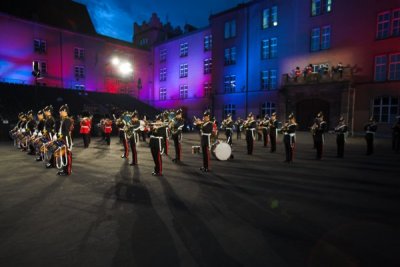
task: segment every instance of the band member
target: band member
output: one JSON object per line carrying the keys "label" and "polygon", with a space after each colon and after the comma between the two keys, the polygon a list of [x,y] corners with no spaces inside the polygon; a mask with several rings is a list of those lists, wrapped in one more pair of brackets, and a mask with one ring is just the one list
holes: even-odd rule
{"label": "band member", "polygon": [[253,151],[254,143],[256,132],[256,127],[257,127],[255,119],[254,121],[254,117],[253,113],[249,113],[247,119],[244,123],[243,126],[246,132],[247,153],[248,155],[252,155]]}
{"label": "band member", "polygon": [[108,146],[110,146],[111,137],[112,127],[112,120],[111,120],[109,115],[108,114],[104,120],[104,128],[105,140]]}
{"label": "band member", "polygon": [[396,117],[397,121],[393,126],[392,129],[392,149],[397,153],[399,153],[400,151],[400,116],[399,116]]}
{"label": "band member", "polygon": [[313,142],[313,149],[316,149],[317,148],[316,139],[316,135],[315,137],[316,132],[315,130],[318,126],[319,119],[317,118],[314,119],[314,123],[310,128],[310,132],[312,136]]}
{"label": "band member", "polygon": [[[53,112],[53,108],[51,105],[47,106],[43,109],[45,116],[45,122],[44,135],[49,141],[55,139],[56,139],[55,132],[55,120],[52,114]],[[46,168],[51,168],[55,167],[55,162],[54,155],[52,155],[48,163],[46,164]],[[43,160],[40,158],[35,159],[38,161]]]}
{"label": "band member", "polygon": [[262,131],[261,122],[262,121],[259,115],[258,117],[257,115],[256,120],[256,129],[257,141],[262,141],[262,137],[263,135]]}
{"label": "band member", "polygon": [[120,139],[120,143],[122,143],[124,150],[124,154],[121,155],[121,158],[128,158],[129,156],[129,151],[128,140],[126,132],[127,128],[127,122],[125,121],[125,117],[129,114],[126,112],[124,112],[121,116],[121,117],[116,120],[116,126],[118,129],[118,134]]}
{"label": "band member", "polygon": [[[169,127],[164,127],[165,131],[165,138],[163,139],[164,145],[164,154],[167,155],[168,155],[169,149],[169,138],[170,136]],[[167,126],[169,123],[169,111],[165,111],[163,114],[163,119],[162,117],[165,126]]]}
{"label": "band member", "polygon": [[211,137],[213,130],[213,123],[210,119],[210,112],[211,111],[207,110],[203,113],[203,120],[197,119],[196,119],[194,123],[200,130],[201,139],[201,143],[203,158],[203,166],[199,169],[204,172],[209,172],[210,158],[211,141]]}
{"label": "band member", "polygon": [[84,148],[88,148],[90,143],[90,138],[91,126],[92,122],[89,113],[85,111],[86,112],[83,112],[81,121],[80,122],[80,134],[81,134],[83,138]]}
{"label": "band member", "polygon": [[72,119],[68,117],[69,112],[69,108],[67,104],[61,106],[59,110],[60,118],[61,119],[59,128],[57,132],[58,140],[62,140],[63,143],[66,147],[66,164],[61,164],[61,168],[57,174],[61,176],[70,175],[72,170],[72,151],[71,153],[72,146],[72,142],[71,131],[72,133],[74,123]]}
{"label": "band member", "polygon": [[154,124],[153,122],[151,126],[150,139],[150,146],[151,152],[155,166],[154,170],[151,175],[158,176],[162,176],[162,155],[164,151],[163,143],[164,145],[163,139],[166,137],[165,134],[166,133],[165,128],[166,127],[162,119],[162,115],[157,115]]}
{"label": "band member", "polygon": [[32,152],[32,156],[33,155],[39,154],[40,159],[42,159],[38,150],[41,148],[35,146],[35,142],[37,139],[38,138],[42,138],[45,125],[44,114],[43,110],[39,110],[37,114],[37,119],[38,119],[35,130],[32,136],[32,141],[30,145],[30,151]]}
{"label": "band member", "polygon": [[226,119],[222,121],[221,126],[222,129],[225,129],[225,132],[227,143],[232,146],[232,142],[233,130],[234,123],[232,119],[232,115],[229,113],[226,118]]}
{"label": "band member", "polygon": [[322,112],[319,112],[317,116],[317,121],[313,130],[314,132],[316,149],[317,153],[316,158],[318,160],[322,159],[323,148],[325,136],[325,133],[327,129],[327,124],[324,120],[324,117]]}
{"label": "band member", "polygon": [[264,117],[264,118],[260,123],[259,127],[261,127],[262,131],[262,135],[263,139],[264,147],[267,147],[268,143],[268,137],[269,125],[270,119],[267,113]]}
{"label": "band member", "polygon": [[22,122],[23,118],[26,115],[22,112],[21,111],[18,115],[18,121],[14,128],[9,132],[10,136],[14,141],[14,146],[18,146],[19,149],[18,136]]}
{"label": "band member", "polygon": [[243,121],[239,116],[235,123],[236,130],[237,136],[237,140],[241,139],[241,134],[243,123]]}
{"label": "band member", "polygon": [[137,150],[136,146],[139,142],[139,135],[141,128],[138,112],[134,111],[131,115],[131,122],[125,127],[127,127],[126,134],[128,139],[129,139],[131,151],[132,151],[132,161],[130,164],[131,166],[136,165],[138,164],[137,155]]}
{"label": "band member", "polygon": [[288,163],[293,162],[294,150],[295,150],[296,134],[296,130],[297,126],[294,115],[290,114],[288,118],[288,120],[282,128],[282,132],[284,135],[284,140],[285,148],[286,158],[285,162]]}
{"label": "band member", "polygon": [[28,148],[29,147],[30,148],[27,154],[32,155],[36,155],[35,150],[32,145],[29,141],[33,135],[35,131],[37,124],[34,118],[32,109],[31,110],[27,112],[27,116],[26,131],[25,130],[26,138],[26,142],[27,146],[25,148],[26,151]]}
{"label": "band member", "polygon": [[176,111],[175,117],[170,123],[170,129],[172,138],[174,142],[175,152],[175,157],[172,161],[176,163],[181,161],[181,152],[182,130],[184,126],[184,120],[182,116],[182,109],[180,109]]}
{"label": "band member", "polygon": [[336,126],[335,131],[336,135],[337,151],[337,157],[342,158],[344,157],[344,149],[346,138],[346,136],[348,132],[348,127],[345,123],[343,116],[341,116],[339,120],[339,124]]}
{"label": "band member", "polygon": [[371,116],[368,123],[366,124],[364,128],[365,132],[365,137],[367,144],[367,150],[366,155],[369,155],[373,154],[374,150],[374,139],[377,129],[377,125],[373,116]]}
{"label": "band member", "polygon": [[269,136],[271,145],[271,149],[270,152],[272,153],[276,152],[276,143],[278,132],[279,123],[277,119],[276,112],[271,113],[271,117],[269,123]]}

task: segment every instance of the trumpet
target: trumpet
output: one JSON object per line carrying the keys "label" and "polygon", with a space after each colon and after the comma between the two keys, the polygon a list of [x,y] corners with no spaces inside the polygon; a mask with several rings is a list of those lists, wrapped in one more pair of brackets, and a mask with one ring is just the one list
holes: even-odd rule
{"label": "trumpet", "polygon": [[202,120],[198,118],[195,116],[193,116],[193,124],[195,125],[199,125],[204,123],[204,120]]}

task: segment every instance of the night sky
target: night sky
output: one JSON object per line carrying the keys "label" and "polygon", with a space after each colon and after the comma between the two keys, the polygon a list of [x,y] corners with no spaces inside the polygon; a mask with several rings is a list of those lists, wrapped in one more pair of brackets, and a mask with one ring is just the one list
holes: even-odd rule
{"label": "night sky", "polygon": [[137,21],[140,25],[143,21],[148,21],[152,13],[156,11],[162,22],[165,22],[167,17],[173,26],[183,26],[186,22],[197,27],[203,27],[208,25],[208,18],[211,13],[216,13],[235,6],[246,1],[242,0],[206,0],[194,1],[172,0],[104,0],[100,1],[96,0],[73,0],[87,6],[94,25],[98,33],[131,42],[133,31],[133,23]]}

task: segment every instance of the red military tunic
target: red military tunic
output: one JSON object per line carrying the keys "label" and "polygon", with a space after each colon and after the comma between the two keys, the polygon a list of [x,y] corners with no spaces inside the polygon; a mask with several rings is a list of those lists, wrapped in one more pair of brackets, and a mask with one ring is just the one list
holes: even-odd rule
{"label": "red military tunic", "polygon": [[112,132],[112,121],[110,119],[106,119],[104,123],[104,132],[107,134]]}
{"label": "red military tunic", "polygon": [[89,118],[85,117],[84,117],[80,123],[80,133],[83,134],[89,134],[91,130],[91,120]]}

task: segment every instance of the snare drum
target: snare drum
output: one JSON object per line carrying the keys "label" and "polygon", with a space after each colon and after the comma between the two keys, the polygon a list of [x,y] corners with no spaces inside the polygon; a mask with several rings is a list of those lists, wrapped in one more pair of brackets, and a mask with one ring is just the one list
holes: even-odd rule
{"label": "snare drum", "polygon": [[220,140],[218,140],[212,145],[211,149],[213,156],[219,160],[223,161],[228,160],[231,156],[232,150],[230,145],[224,141]]}

